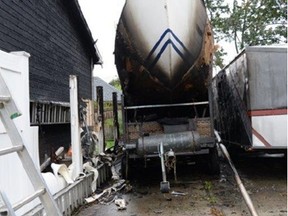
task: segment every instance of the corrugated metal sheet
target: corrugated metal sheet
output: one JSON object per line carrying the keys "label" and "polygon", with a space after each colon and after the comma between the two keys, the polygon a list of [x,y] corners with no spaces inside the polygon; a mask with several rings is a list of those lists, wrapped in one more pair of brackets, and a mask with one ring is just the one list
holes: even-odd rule
{"label": "corrugated metal sheet", "polygon": [[249,47],[246,49],[248,73],[249,87],[250,106],[250,110],[256,110],[284,108],[287,107],[287,47],[268,47]]}
{"label": "corrugated metal sheet", "polygon": [[[213,79],[213,88],[215,108],[214,110],[217,129],[221,131],[222,135],[228,142],[241,144],[243,146],[250,146],[253,148],[283,148],[287,148],[287,138],[286,134],[287,126],[287,46],[252,46],[245,49]],[[247,141],[245,137],[249,138]]]}

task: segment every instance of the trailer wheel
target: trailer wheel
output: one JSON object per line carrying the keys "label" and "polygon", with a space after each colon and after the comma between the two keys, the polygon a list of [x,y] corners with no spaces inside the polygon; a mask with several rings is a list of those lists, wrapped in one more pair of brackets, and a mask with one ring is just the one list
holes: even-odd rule
{"label": "trailer wheel", "polygon": [[208,170],[209,174],[213,175],[217,175],[220,174],[220,164],[218,154],[217,148],[216,146],[214,147],[209,149],[208,162]]}

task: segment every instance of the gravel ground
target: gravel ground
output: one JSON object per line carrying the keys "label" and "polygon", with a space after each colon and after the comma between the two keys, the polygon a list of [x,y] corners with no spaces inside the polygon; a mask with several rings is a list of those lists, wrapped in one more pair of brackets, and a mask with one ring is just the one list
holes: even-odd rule
{"label": "gravel ground", "polygon": [[[171,175],[169,179],[171,186],[170,194],[162,194],[159,190],[159,182],[161,181],[160,162],[153,165],[153,163],[149,164],[149,168],[141,168],[133,169],[132,176],[130,183],[133,189],[128,193],[121,191],[116,195],[126,200],[127,206],[126,210],[118,210],[116,205],[113,202],[108,205],[102,205],[96,202],[82,207],[73,215],[84,216],[94,215],[109,216],[153,216],[157,215],[174,216],[189,216],[193,215],[198,216],[204,215],[221,216],[241,216],[250,215],[249,211],[243,199],[234,179],[232,172],[225,161],[221,160],[221,174],[216,176],[211,176],[207,174],[205,166],[200,161],[196,161],[196,164],[186,165],[178,161],[177,168],[178,183],[174,182]],[[269,155],[256,155],[245,154],[233,159],[234,164],[238,171],[241,179],[249,194],[259,216],[287,216],[287,159],[280,155],[273,157]],[[183,192],[185,195],[172,195],[171,191]]]}

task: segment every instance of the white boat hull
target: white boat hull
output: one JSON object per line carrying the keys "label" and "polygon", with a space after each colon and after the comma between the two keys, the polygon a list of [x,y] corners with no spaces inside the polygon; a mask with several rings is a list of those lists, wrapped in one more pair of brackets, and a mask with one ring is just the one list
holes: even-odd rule
{"label": "white boat hull", "polygon": [[[213,39],[209,26],[205,6],[201,0],[156,0],[127,0],[120,18],[117,30],[115,45],[115,61],[125,95],[132,99],[127,103],[136,104],[150,104],[162,102],[181,102],[195,100],[203,100],[203,96],[207,98],[207,87],[205,84],[210,75],[211,54],[213,47]],[[207,52],[204,46],[209,39],[208,59],[206,56]],[[190,86],[197,83],[198,87],[192,90]],[[179,96],[184,94],[184,98]]]}

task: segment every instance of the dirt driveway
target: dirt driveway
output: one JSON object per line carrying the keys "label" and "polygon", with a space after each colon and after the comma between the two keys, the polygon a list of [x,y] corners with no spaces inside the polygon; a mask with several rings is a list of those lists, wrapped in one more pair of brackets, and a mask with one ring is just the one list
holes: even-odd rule
{"label": "dirt driveway", "polygon": [[[174,216],[189,216],[193,215],[198,216],[204,215],[221,216],[241,216],[250,215],[249,211],[237,187],[230,169],[225,161],[221,161],[221,174],[218,176],[209,176],[206,172],[205,166],[198,160],[195,164],[191,162],[189,166],[179,162],[177,167],[178,179],[177,183],[172,180],[173,176],[169,179],[171,186],[170,194],[162,194],[159,190],[159,183],[161,180],[160,163],[145,169],[133,169],[133,176],[130,181],[133,189],[130,193],[125,194],[122,190],[117,196],[126,200],[127,206],[127,210],[117,210],[117,206],[113,203],[106,205],[102,205],[97,203],[93,203],[82,207],[75,215],[82,216],[96,215],[103,216],[153,216],[157,215]],[[258,213],[261,216],[287,216],[287,161],[282,157],[273,157],[265,155],[255,156],[247,155],[243,155],[237,158],[233,158],[234,163]],[[172,195],[172,191],[184,193],[180,195]]]}

